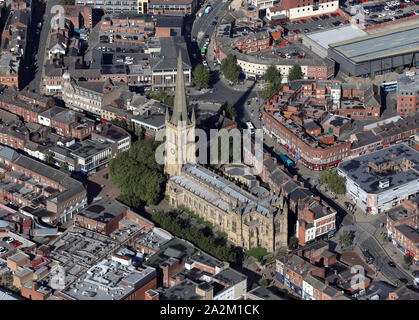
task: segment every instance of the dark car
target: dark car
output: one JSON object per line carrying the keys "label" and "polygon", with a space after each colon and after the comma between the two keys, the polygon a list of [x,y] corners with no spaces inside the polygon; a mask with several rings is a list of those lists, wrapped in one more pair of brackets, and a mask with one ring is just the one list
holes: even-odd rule
{"label": "dark car", "polygon": [[395,268],[396,266],[394,262],[390,261],[388,263],[389,266]]}
{"label": "dark car", "polygon": [[217,21],[213,21],[212,24],[214,27],[217,23]]}
{"label": "dark car", "polygon": [[205,34],[205,37],[206,39],[210,37],[209,36],[208,34]]}
{"label": "dark car", "polygon": [[317,21],[320,19],[316,17],[312,17],[312,20]]}
{"label": "dark car", "polygon": [[402,283],[407,284],[408,282],[409,281],[405,278],[401,278],[398,280]]}

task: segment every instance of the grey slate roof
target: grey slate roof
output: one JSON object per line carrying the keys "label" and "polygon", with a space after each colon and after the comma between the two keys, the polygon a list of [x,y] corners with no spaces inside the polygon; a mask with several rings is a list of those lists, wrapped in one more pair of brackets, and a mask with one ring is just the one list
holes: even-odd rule
{"label": "grey slate roof", "polygon": [[0,157],[2,157],[9,160],[9,161],[13,161],[17,159],[20,155],[15,150],[8,147],[5,147],[0,150]]}
{"label": "grey slate roof", "polygon": [[[341,162],[337,167],[351,179],[355,181],[365,192],[377,194],[382,192],[387,189],[403,185],[411,181],[419,178],[419,152],[418,152],[404,144],[397,144],[390,147],[377,151],[349,160]],[[384,177],[375,175],[372,171],[368,172],[366,170],[367,164],[370,162],[376,165],[387,162],[391,160],[394,163],[400,163],[405,157],[416,165],[409,170],[403,171],[388,172],[386,178],[390,180],[390,186],[382,189],[378,185],[380,180],[384,179]]]}

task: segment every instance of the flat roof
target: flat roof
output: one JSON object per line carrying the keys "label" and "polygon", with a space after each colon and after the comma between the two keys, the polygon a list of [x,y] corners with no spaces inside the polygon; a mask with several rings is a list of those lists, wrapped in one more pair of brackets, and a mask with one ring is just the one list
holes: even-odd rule
{"label": "flat roof", "polygon": [[347,58],[357,63],[361,62],[389,56],[417,51],[419,51],[419,25],[415,25],[385,32],[375,34],[335,43],[328,45],[333,49]]}
{"label": "flat roof", "polygon": [[[365,155],[349,160],[341,162],[338,166],[339,170],[346,174],[346,176],[356,182],[366,193],[377,194],[399,186],[404,185],[419,178],[419,152],[403,144],[397,144],[390,147]],[[391,161],[397,167],[405,158],[413,165],[407,170],[403,170],[403,171],[391,168],[384,170],[375,171],[373,168],[369,168],[371,164],[378,167]],[[389,180],[389,186],[384,188],[379,188],[379,180]]]}
{"label": "flat roof", "polygon": [[128,207],[124,205],[116,200],[112,198],[105,198],[98,201],[92,203],[87,207],[80,212],[76,214],[82,216],[105,223],[109,222],[114,218],[120,215],[124,212],[128,210]]}
{"label": "flat roof", "polygon": [[356,26],[352,24],[347,25],[341,26],[336,28],[330,29],[323,31],[315,32],[307,34],[306,37],[317,43],[324,48],[328,49],[329,45],[333,43],[341,42],[368,35],[369,34]]}

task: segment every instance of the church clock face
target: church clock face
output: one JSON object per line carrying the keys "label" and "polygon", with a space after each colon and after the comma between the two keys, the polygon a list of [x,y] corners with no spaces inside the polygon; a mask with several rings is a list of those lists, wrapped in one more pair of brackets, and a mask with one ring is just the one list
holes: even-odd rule
{"label": "church clock face", "polygon": [[171,148],[170,151],[174,156],[175,153],[175,149],[173,148]]}

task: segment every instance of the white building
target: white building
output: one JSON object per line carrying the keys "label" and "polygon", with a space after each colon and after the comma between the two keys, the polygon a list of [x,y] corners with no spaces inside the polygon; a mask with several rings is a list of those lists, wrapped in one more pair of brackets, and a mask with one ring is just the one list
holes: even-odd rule
{"label": "white building", "polygon": [[346,194],[365,212],[373,214],[378,214],[388,210],[402,203],[404,199],[419,192],[419,152],[418,152],[404,144],[397,144],[390,147],[349,160],[342,162],[338,165],[338,174],[344,177],[346,182]]}
{"label": "white building", "polygon": [[291,20],[295,19],[299,19],[331,13],[335,11],[339,8],[339,0],[327,0],[321,3],[317,0],[309,0],[305,1],[295,0],[282,0],[279,6],[281,10],[276,10],[276,15],[283,15]]}

